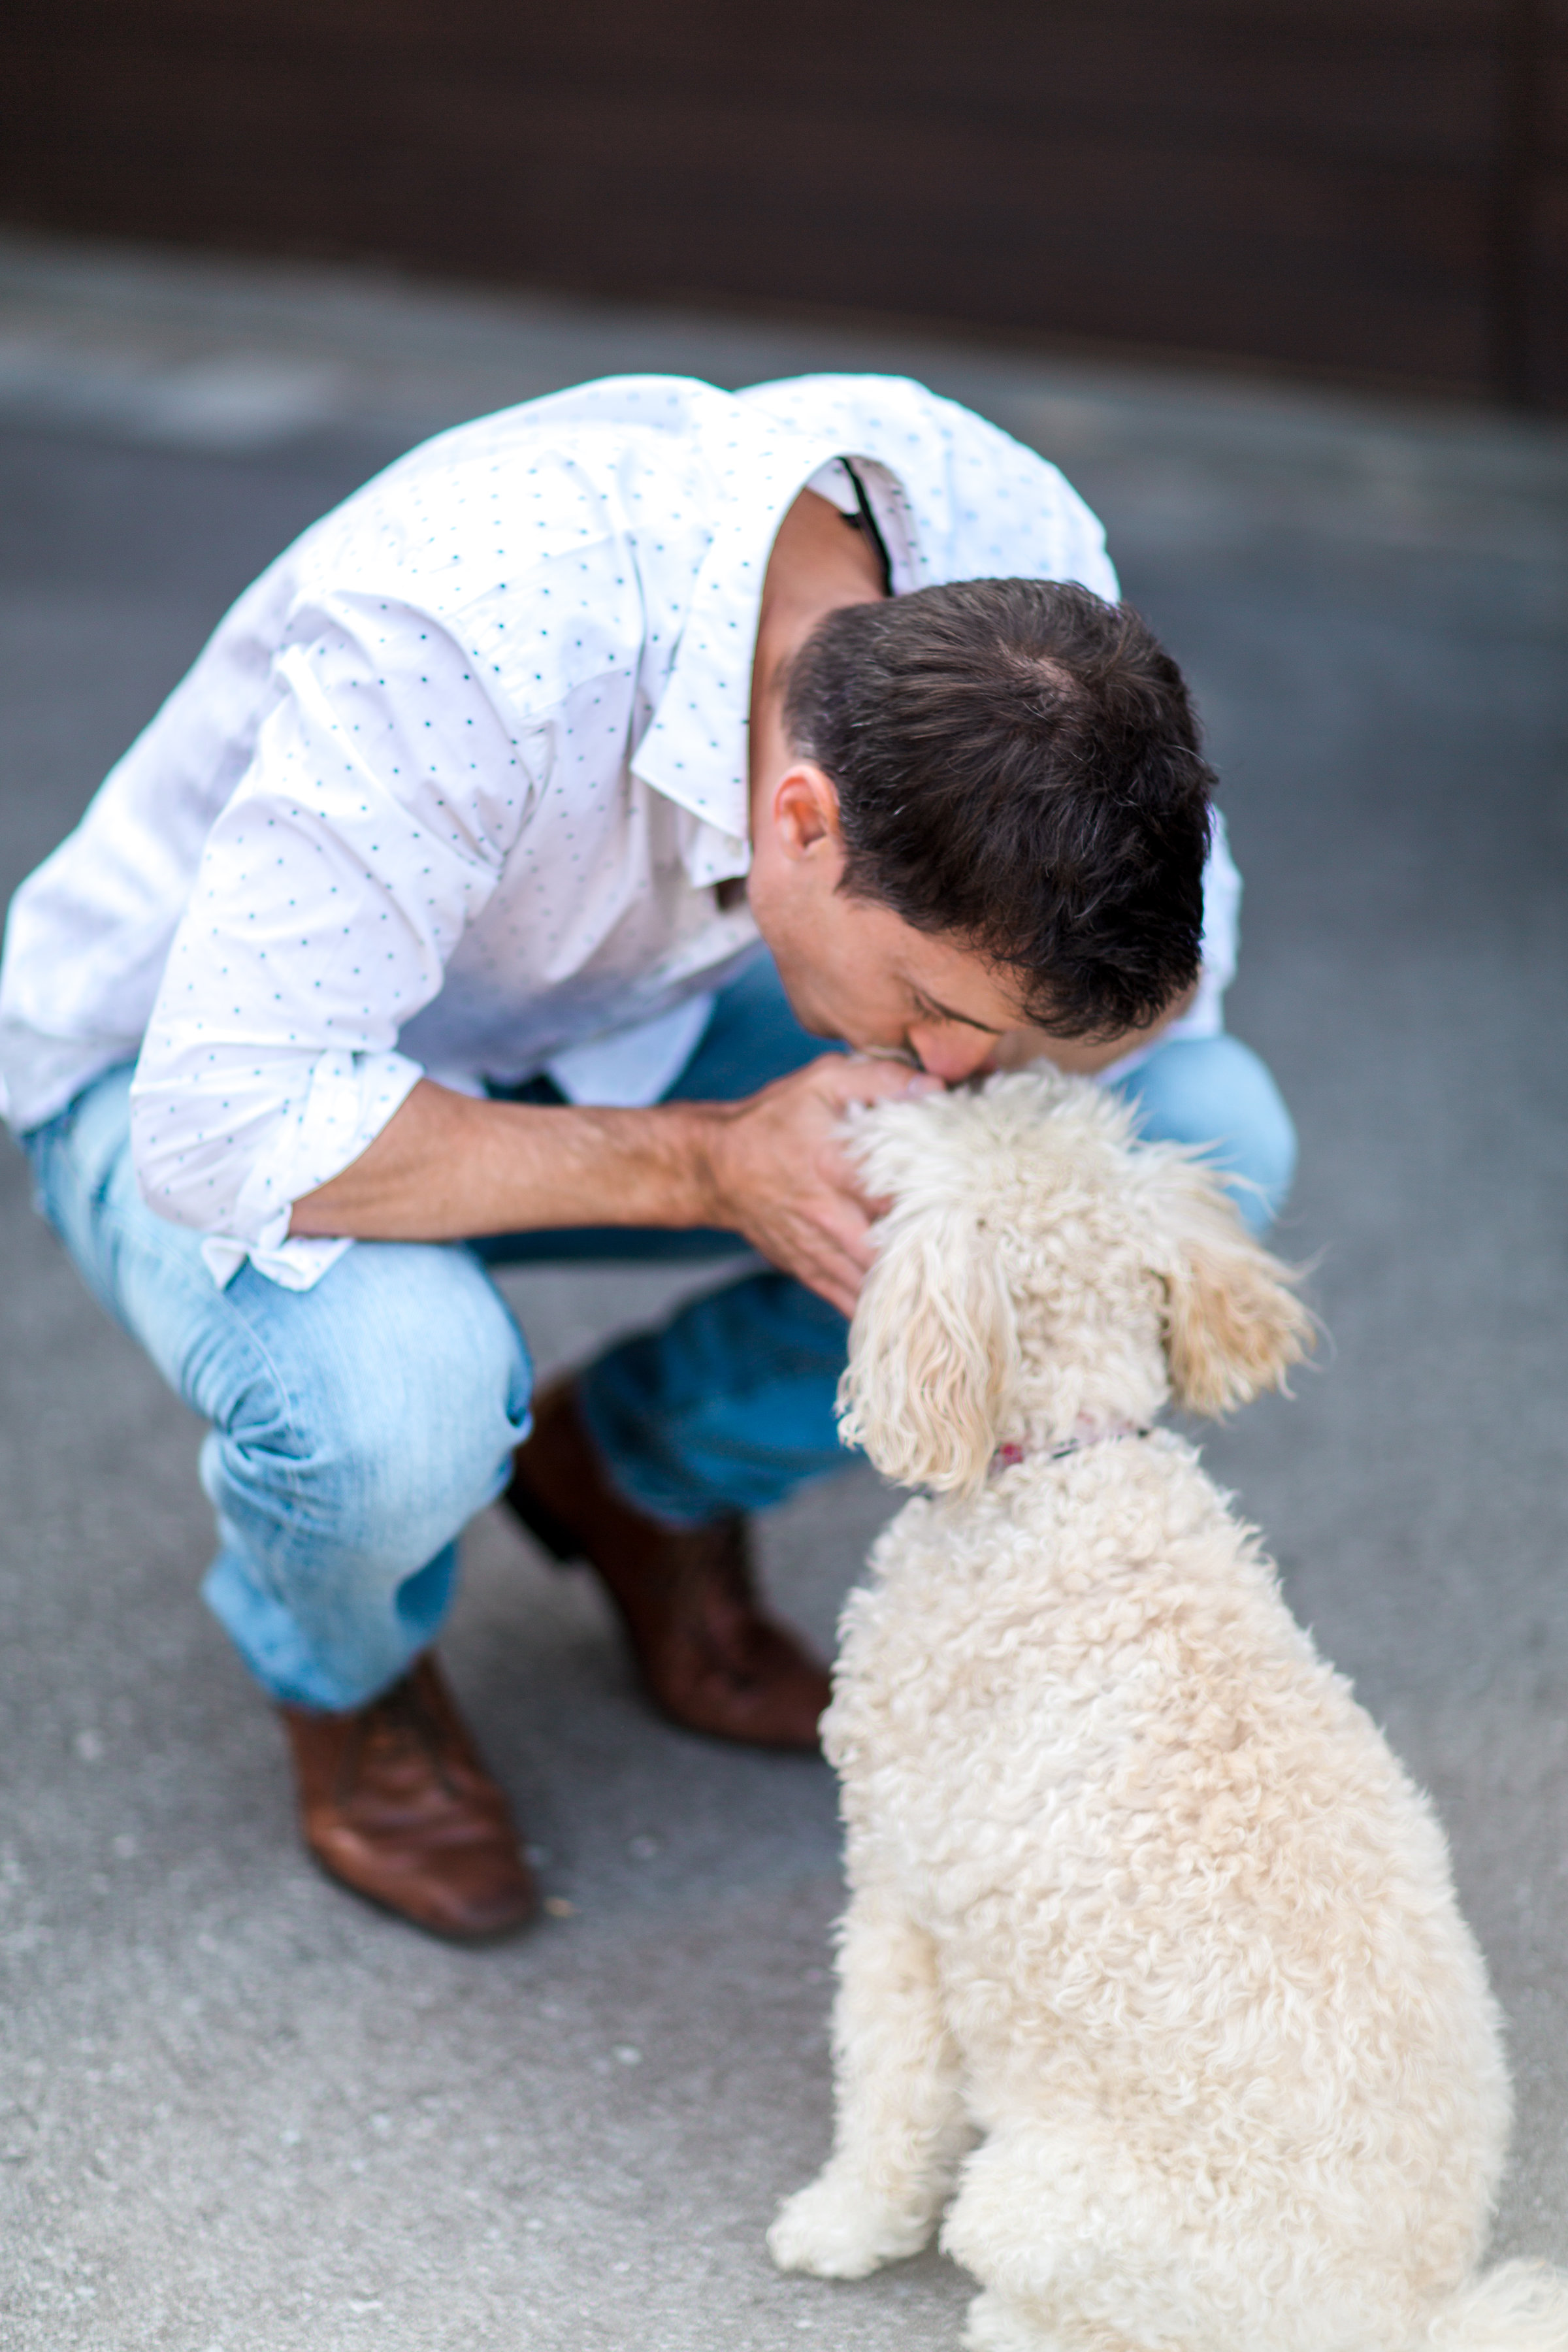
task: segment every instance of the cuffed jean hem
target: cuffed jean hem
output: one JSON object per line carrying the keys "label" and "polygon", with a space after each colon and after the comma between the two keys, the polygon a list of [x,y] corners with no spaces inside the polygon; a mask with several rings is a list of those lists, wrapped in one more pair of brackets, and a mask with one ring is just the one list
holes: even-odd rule
{"label": "cuffed jean hem", "polygon": [[449,1609],[458,1577],[458,1544],[454,1538],[435,1559],[397,1585],[392,1603],[400,1639],[373,1660],[362,1654],[349,1673],[342,1657],[331,1663],[312,1648],[302,1624],[289,1608],[258,1585],[248,1556],[220,1522],[220,1549],[201,1583],[202,1597],[259,1685],[279,1702],[323,1711],[342,1711],[361,1706],[390,1685],[434,1640]]}

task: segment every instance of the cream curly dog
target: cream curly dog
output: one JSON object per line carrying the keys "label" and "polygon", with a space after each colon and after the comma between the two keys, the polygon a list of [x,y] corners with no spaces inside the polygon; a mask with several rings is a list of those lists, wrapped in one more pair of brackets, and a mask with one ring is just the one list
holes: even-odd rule
{"label": "cream curly dog", "polygon": [[1474,2276],[1504,2151],[1510,2101],[1495,2005],[1454,1897],[1442,1830],[1369,1719],[1283,1607],[1273,1568],[1179,1436],[1148,1428],[1166,1402],[1216,1413],[1281,1382],[1310,1329],[1283,1268],[1248,1236],[1215,1180],[1178,1149],[1136,1144],[1124,1108],[1092,1085],[1033,1073],[865,1114],[858,1143],[872,1192],[894,1201],[854,1325],[843,1426],[889,1477],[923,1487],[882,1537],[848,1609],[826,1741],[843,1779],[852,1899],[842,1928],[836,2021],[837,2148],[819,2180],[785,2202],[768,2241],[781,2266],[849,2278],[924,2246],[950,2197],[942,2244],[982,2281],[966,2341],[997,2352],[1564,2352],[1568,2282],[1528,2264]]}

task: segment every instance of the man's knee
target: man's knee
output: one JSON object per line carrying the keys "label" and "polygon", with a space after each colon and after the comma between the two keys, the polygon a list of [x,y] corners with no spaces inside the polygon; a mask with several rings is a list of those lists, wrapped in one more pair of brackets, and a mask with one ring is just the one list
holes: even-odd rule
{"label": "man's knee", "polygon": [[500,1489],[526,1426],[531,1373],[518,1328],[480,1266],[461,1248],[360,1243],[310,1293],[279,1294],[247,1269],[237,1277],[237,1307],[254,1322],[258,1368],[207,1450],[205,1475],[216,1504],[259,1552],[355,1557],[389,1575],[410,1572],[435,1556]]}

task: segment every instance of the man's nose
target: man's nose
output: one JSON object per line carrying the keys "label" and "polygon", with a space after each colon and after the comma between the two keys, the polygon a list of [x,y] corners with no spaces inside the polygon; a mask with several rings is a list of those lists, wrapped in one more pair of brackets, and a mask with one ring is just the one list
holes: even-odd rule
{"label": "man's nose", "polygon": [[995,1039],[988,1034],[952,1029],[944,1026],[915,1027],[909,1032],[909,1042],[924,1070],[952,1086],[988,1069],[995,1050]]}

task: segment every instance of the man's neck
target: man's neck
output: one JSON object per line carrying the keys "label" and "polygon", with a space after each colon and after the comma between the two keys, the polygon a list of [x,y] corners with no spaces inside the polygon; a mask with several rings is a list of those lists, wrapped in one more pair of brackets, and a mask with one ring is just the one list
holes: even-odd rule
{"label": "man's neck", "polygon": [[751,705],[751,780],[753,795],[763,779],[774,777],[788,756],[780,714],[784,675],[795,654],[826,614],[847,605],[883,600],[879,555],[860,529],[828,500],[805,489],[787,511],[776,535],[764,579],[753,661]]}

